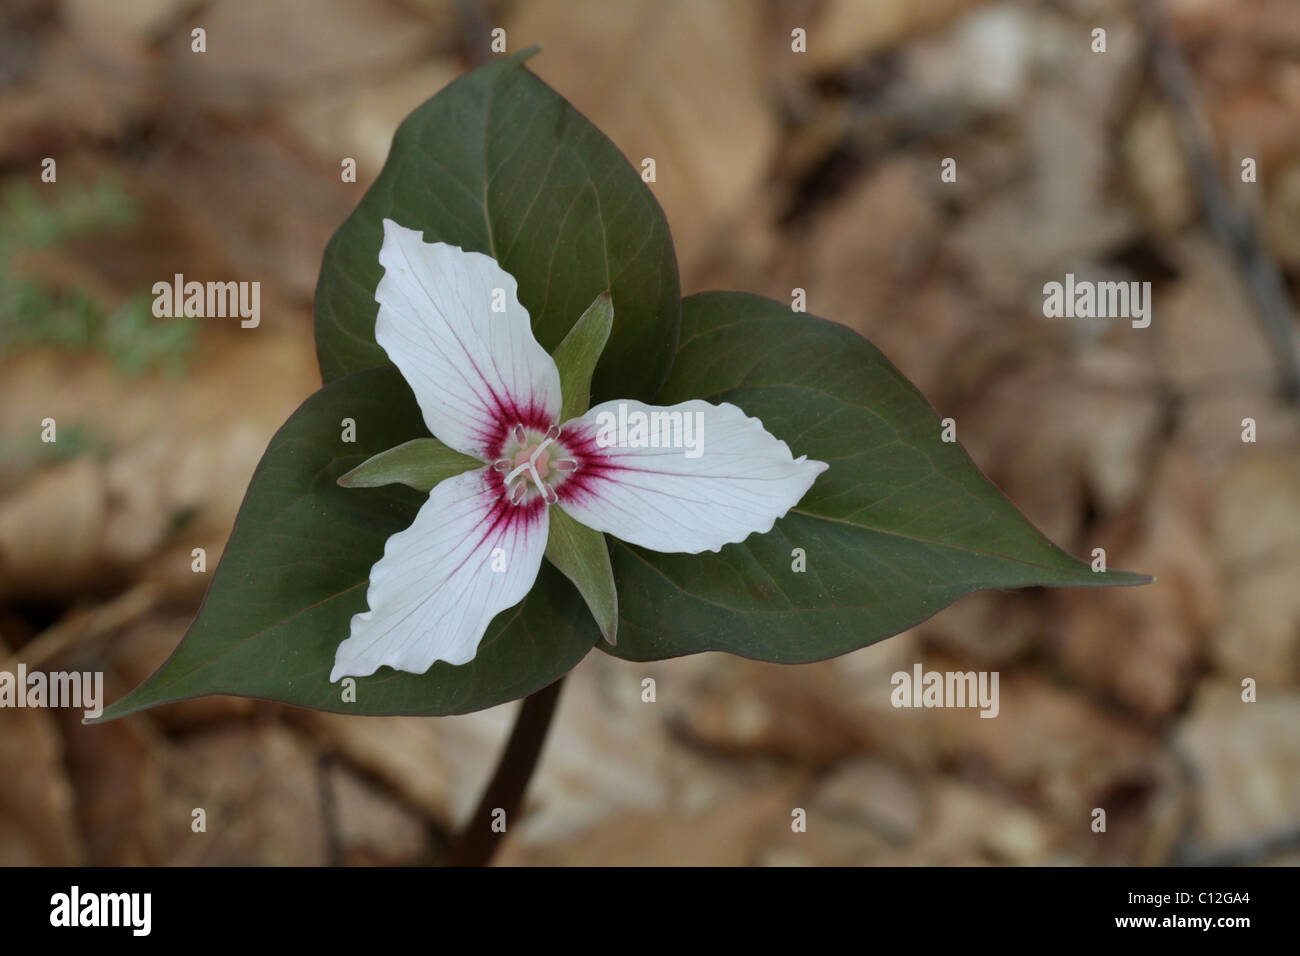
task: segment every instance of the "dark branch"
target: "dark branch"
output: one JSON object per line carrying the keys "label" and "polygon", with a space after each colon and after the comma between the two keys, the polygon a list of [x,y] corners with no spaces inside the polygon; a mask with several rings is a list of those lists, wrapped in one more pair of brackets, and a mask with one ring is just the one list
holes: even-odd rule
{"label": "dark branch", "polygon": [[563,682],[563,677],[525,699],[497,768],[471,819],[456,839],[446,863],[452,866],[484,866],[490,862],[504,834],[493,830],[493,812],[499,808],[504,810],[507,824],[513,822],[535,768],[553,718]]}

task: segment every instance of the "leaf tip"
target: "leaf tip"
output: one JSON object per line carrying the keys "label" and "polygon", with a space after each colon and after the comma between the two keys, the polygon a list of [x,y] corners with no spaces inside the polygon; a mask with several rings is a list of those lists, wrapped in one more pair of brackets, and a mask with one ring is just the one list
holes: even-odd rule
{"label": "leaf tip", "polygon": [[336,480],[336,484],[340,487],[349,489],[357,488],[374,487],[373,483],[368,480],[362,471],[365,465],[364,463],[339,476]]}
{"label": "leaf tip", "polygon": [[123,709],[124,702],[128,700],[131,695],[122,698],[111,705],[103,709],[99,715],[92,717],[83,716],[80,723],[84,726],[96,726],[110,723],[131,712],[134,708]]}

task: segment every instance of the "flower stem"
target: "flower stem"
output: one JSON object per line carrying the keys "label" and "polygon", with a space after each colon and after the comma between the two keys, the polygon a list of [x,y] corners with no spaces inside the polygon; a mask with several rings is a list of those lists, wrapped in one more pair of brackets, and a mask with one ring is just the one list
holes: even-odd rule
{"label": "flower stem", "polygon": [[513,823],[536,765],[554,715],[564,677],[525,698],[497,767],[471,819],[454,841],[446,863],[452,866],[484,866],[490,862],[504,834],[493,828],[493,813],[499,809],[504,810],[507,824]]}

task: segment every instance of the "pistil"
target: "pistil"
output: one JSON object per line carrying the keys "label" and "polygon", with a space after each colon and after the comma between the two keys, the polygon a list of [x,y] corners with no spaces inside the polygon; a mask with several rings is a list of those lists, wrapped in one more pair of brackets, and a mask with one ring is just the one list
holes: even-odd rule
{"label": "pistil", "polygon": [[577,462],[567,457],[551,460],[550,450],[562,432],[558,426],[551,426],[537,445],[531,448],[527,446],[527,434],[521,423],[514,427],[513,432],[517,445],[523,446],[516,451],[513,458],[505,457],[496,460],[492,467],[497,471],[505,474],[504,484],[508,491],[507,498],[513,504],[521,504],[525,495],[527,480],[519,480],[526,474],[548,505],[558,502],[558,495],[548,480],[552,471],[566,473],[576,470]]}

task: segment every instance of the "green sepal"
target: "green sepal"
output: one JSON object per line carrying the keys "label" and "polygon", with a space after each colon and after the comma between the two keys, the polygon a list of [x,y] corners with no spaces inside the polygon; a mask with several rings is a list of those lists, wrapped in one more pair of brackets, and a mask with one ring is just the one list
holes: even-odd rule
{"label": "green sepal", "polygon": [[545,554],[548,560],[572,582],[586,602],[606,642],[614,646],[617,641],[618,603],[610,556],[604,534],[580,523],[556,506],[549,508],[549,534]]}
{"label": "green sepal", "polygon": [[394,484],[403,484],[425,493],[444,480],[484,465],[481,461],[456,451],[433,438],[419,438],[401,444],[375,455],[338,478],[337,484],[346,488],[371,488]]}
{"label": "green sepal", "polygon": [[592,376],[610,335],[613,323],[614,311],[610,294],[607,290],[596,298],[572,327],[555,350],[553,358],[559,368],[563,401],[560,422],[567,422],[585,413],[589,406]]}

